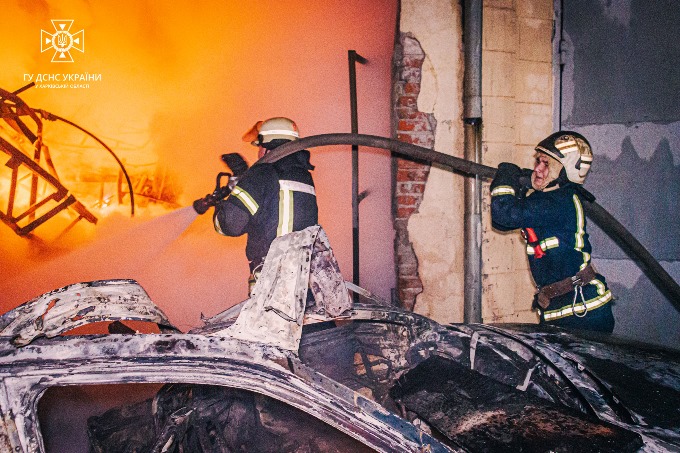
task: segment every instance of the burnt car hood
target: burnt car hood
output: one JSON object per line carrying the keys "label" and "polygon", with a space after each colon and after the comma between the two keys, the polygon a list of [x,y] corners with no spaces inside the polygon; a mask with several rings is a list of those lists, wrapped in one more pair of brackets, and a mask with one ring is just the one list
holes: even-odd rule
{"label": "burnt car hood", "polygon": [[542,356],[567,375],[575,382],[581,382],[580,391],[595,408],[610,407],[611,411],[602,411],[602,419],[613,418],[612,410],[617,418],[639,427],[639,432],[649,434],[669,441],[676,445],[680,444],[680,351],[632,341],[611,335],[592,332],[572,330],[568,331],[556,327],[521,324],[473,325],[465,327],[478,332],[492,332],[521,343]]}

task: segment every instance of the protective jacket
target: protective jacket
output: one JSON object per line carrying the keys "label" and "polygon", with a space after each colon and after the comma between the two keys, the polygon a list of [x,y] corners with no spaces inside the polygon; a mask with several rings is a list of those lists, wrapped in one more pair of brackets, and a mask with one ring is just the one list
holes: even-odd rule
{"label": "protective jacket", "polygon": [[311,173],[314,167],[309,162],[309,151],[302,150],[270,164],[259,164],[252,167],[241,177],[229,196],[217,204],[214,217],[214,225],[217,232],[229,236],[238,236],[247,233],[246,255],[252,270],[260,264],[266,256],[272,241],[277,237],[294,231],[298,231],[318,223],[318,210],[315,189]]}
{"label": "protective jacket", "polygon": [[[566,182],[553,191],[536,191],[525,197],[527,187],[520,187],[518,174],[508,177],[507,172],[499,171],[491,187],[491,211],[493,227],[504,231],[522,228],[525,239],[530,237],[526,249],[533,278],[539,288],[573,277],[591,263],[591,246],[586,229],[586,222],[581,197],[575,184]],[[541,311],[541,321],[566,326],[608,331],[613,330],[613,319],[610,302],[612,298],[604,277],[596,272],[596,277],[582,286],[576,286],[570,293],[552,298],[548,307]]]}

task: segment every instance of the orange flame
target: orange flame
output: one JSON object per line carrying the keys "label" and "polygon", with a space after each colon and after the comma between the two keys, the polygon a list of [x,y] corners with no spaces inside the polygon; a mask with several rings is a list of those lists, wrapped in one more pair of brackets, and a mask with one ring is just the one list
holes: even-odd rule
{"label": "orange flame", "polygon": [[[359,132],[384,136],[390,136],[391,62],[398,0],[331,0],[287,2],[252,1],[244,8],[241,2],[213,1],[197,9],[194,2],[142,2],[131,0],[116,2],[55,1],[29,2],[10,0],[3,5],[4,33],[14,39],[0,48],[0,86],[10,91],[26,85],[28,76],[56,74],[101,75],[100,81],[89,81],[89,88],[31,88],[20,95],[32,107],[49,111],[87,128],[114,149],[132,175],[140,206],[138,217],[130,220],[126,184],[119,184],[119,170],[112,157],[82,133],[57,122],[45,122],[44,138],[61,181],[90,210],[102,220],[96,227],[83,221],[56,242],[39,245],[14,238],[3,240],[12,233],[3,225],[0,268],[8,277],[0,285],[4,310],[59,286],[87,279],[136,277],[172,319],[196,326],[201,312],[212,315],[245,298],[247,270],[243,238],[226,239],[213,232],[207,215],[184,229],[165,223],[153,223],[154,229],[134,230],[142,223],[171,212],[212,191],[215,173],[222,170],[219,156],[226,152],[241,152],[251,164],[256,158],[255,149],[240,139],[254,121],[275,116],[293,117],[304,135],[350,131],[347,50],[355,49],[370,62],[358,68]],[[371,290],[386,298],[394,285],[390,203],[390,154],[368,151],[362,159],[361,186],[372,193],[362,204],[362,255],[367,269],[386,269],[364,277]],[[322,221],[347,280],[351,280],[351,177],[349,153],[341,148],[312,153]],[[74,63],[52,63],[50,52],[40,53],[40,30],[51,28],[50,19],[73,19],[73,31],[84,30],[84,52],[74,52]],[[85,240],[98,244],[116,237],[118,241],[67,259],[65,253],[77,253]],[[65,224],[47,222],[35,234],[44,237],[62,232]],[[156,237],[166,235],[170,238],[162,249],[149,250]],[[64,260],[50,266],[49,259],[60,253]],[[6,184],[0,174],[0,197],[4,196]],[[114,264],[99,254],[115,254]]]}

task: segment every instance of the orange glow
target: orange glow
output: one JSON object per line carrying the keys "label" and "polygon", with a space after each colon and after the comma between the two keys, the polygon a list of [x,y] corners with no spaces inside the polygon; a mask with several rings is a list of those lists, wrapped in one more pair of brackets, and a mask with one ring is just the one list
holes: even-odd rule
{"label": "orange glow", "polygon": [[[136,218],[130,219],[127,195],[119,206],[119,169],[114,159],[92,139],[64,123],[44,121],[44,139],[62,183],[101,221],[95,226],[83,221],[56,240],[73,217],[46,223],[34,231],[39,241],[19,238],[0,222],[0,303],[3,312],[44,292],[79,281],[112,278],[135,278],[178,326],[184,330],[200,324],[200,313],[211,316],[246,298],[245,238],[223,238],[213,231],[210,213],[197,218],[191,209],[179,208],[212,191],[216,173],[225,170],[218,156],[227,152],[240,152],[251,164],[256,158],[256,149],[240,140],[254,122],[278,115],[294,118],[303,136],[350,131],[347,50],[354,49],[370,62],[357,68],[360,133],[390,136],[391,62],[398,0],[251,1],[246,8],[240,1],[189,2],[85,0],[30,2],[10,0],[3,4],[4,34],[13,38],[0,47],[0,87],[12,92],[26,84],[26,75],[72,73],[102,75],[87,88],[30,88],[19,95],[30,107],[43,109],[79,124],[106,142],[124,163],[139,193]],[[393,237],[390,209],[390,158],[384,151],[362,149],[360,189],[371,193],[361,204],[362,285],[387,299],[394,284]],[[349,146],[311,150],[322,220],[346,280],[352,280],[351,172]],[[73,19],[73,33],[84,29],[84,53],[72,49],[73,63],[51,63],[52,52],[40,52],[41,29],[51,30],[51,19]],[[0,172],[0,203],[6,203],[6,176]],[[176,204],[153,201],[158,192]]]}

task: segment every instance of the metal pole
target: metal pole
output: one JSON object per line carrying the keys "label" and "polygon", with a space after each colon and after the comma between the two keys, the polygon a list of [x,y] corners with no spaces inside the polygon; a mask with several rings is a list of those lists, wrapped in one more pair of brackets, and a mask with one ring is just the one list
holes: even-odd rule
{"label": "metal pole", "polygon": [[[466,160],[481,164],[482,87],[482,0],[465,0],[464,7],[464,122],[464,155]],[[482,201],[481,178],[477,175],[466,177],[464,185],[464,199],[465,203],[464,228],[464,323],[482,323],[482,256],[481,252],[482,236],[482,228],[481,211]]]}
{"label": "metal pole", "polygon": [[[353,242],[353,283],[359,287],[359,273],[360,272],[359,259],[359,180],[358,145],[352,145],[352,220]],[[348,50],[349,70],[350,97],[351,119],[351,131],[354,135],[358,133],[357,92],[356,87],[356,62],[364,64],[368,61],[353,50]],[[354,302],[358,302],[358,294],[354,292]]]}

